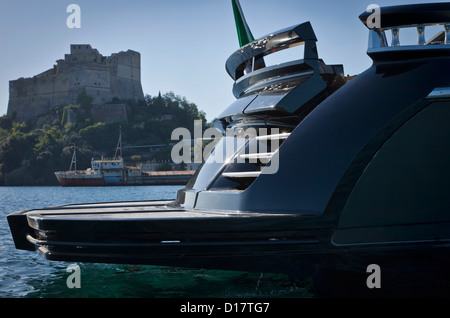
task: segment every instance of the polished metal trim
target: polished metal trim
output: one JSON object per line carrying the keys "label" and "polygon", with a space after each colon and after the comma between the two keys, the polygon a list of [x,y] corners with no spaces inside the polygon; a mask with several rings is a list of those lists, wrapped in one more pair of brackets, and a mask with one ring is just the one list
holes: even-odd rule
{"label": "polished metal trim", "polygon": [[296,79],[296,77],[300,78],[312,76],[315,72],[306,63],[304,59],[291,61],[265,67],[247,74],[237,79],[233,87],[233,94],[238,98],[244,94],[247,94],[256,89],[260,89],[266,86],[277,83]]}
{"label": "polished metal trim", "polygon": [[429,94],[426,98],[428,99],[443,98],[450,98],[450,87],[442,87],[440,88],[436,88],[431,92]]}
{"label": "polished metal trim", "polygon": [[296,46],[304,44],[304,59],[318,59],[317,51],[315,48],[315,43],[317,40],[311,25],[309,21],[301,24],[280,30],[258,39],[245,45],[233,53],[227,60],[225,64],[227,73],[231,76],[233,80],[237,80],[244,75],[244,71],[243,64],[250,60]]}
{"label": "polished metal trim", "polygon": [[367,54],[382,52],[395,51],[411,51],[432,50],[449,50],[450,48],[450,44],[443,44],[441,45],[421,45],[423,46],[414,45],[396,46],[372,48],[368,49]]}
{"label": "polished metal trim", "polygon": [[391,29],[392,35],[391,47],[392,46],[398,46],[400,45],[399,36],[399,27],[394,27]]}
{"label": "polished metal trim", "polygon": [[370,30],[369,31],[369,42],[368,47],[369,49],[374,48],[384,47],[388,47],[388,43],[387,41],[385,32],[382,30],[376,29],[372,29]]}
{"label": "polished metal trim", "polygon": [[280,76],[269,78],[264,79],[250,86],[244,90],[244,94],[248,94],[259,89],[261,89],[270,85],[273,85],[279,83],[288,81],[292,81],[306,77],[308,77],[314,74],[314,71],[305,71],[307,72],[302,72],[300,73],[281,76]]}
{"label": "polished metal trim", "polygon": [[425,45],[426,42],[425,37],[425,26],[423,25],[418,25],[417,28],[418,35],[418,39],[417,44],[420,45]]}
{"label": "polished metal trim", "polygon": [[265,152],[267,153],[258,153],[242,154],[238,155],[243,159],[271,159],[275,152],[269,152],[271,153]]}
{"label": "polished metal trim", "polygon": [[246,171],[242,172],[225,172],[222,174],[224,177],[231,178],[256,178],[262,173],[259,171]]}
{"label": "polished metal trim", "polygon": [[281,134],[275,134],[269,135],[257,136],[256,139],[258,140],[262,140],[279,139],[285,139],[289,137],[290,133],[283,133]]}
{"label": "polished metal trim", "polygon": [[446,24],[444,25],[445,31],[445,38],[444,43],[446,44],[450,44],[450,24]]}

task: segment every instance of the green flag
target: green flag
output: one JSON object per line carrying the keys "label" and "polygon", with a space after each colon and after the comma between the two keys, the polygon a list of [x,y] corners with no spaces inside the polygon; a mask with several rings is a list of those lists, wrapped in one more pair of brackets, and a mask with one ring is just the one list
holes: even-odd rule
{"label": "green flag", "polygon": [[[254,38],[246,21],[241,7],[239,1],[240,0],[232,0],[232,6],[235,19],[236,27],[238,35],[239,43],[240,47],[244,46],[249,43],[254,41]],[[265,63],[263,57],[258,58],[249,60],[246,64],[246,72],[248,73],[252,71],[252,70],[256,70],[265,67]]]}
{"label": "green flag", "polygon": [[239,0],[232,0],[233,13],[234,13],[235,20],[237,32],[238,33],[239,43],[240,47],[241,47],[255,40],[248,26],[242,11],[242,9],[240,5]]}

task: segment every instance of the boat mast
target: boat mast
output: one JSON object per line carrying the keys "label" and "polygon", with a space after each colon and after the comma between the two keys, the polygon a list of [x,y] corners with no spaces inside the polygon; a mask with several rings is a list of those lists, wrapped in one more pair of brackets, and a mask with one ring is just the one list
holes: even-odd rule
{"label": "boat mast", "polygon": [[77,170],[76,163],[76,149],[74,146],[74,150],[70,166],[70,169],[68,170],[72,171],[72,166],[74,166],[74,170],[76,171]]}
{"label": "boat mast", "polygon": [[122,157],[122,144],[121,131],[121,127],[120,125],[120,130],[118,143],[116,147],[116,151],[115,154],[114,159],[117,159],[117,154],[119,150],[119,159],[123,158]]}

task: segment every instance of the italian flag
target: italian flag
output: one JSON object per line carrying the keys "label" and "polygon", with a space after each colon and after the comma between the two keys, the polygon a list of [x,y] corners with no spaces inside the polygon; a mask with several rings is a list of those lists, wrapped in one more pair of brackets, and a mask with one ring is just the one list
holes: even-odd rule
{"label": "italian flag", "polygon": [[[240,47],[244,46],[251,42],[255,40],[246,21],[241,7],[239,1],[240,0],[232,0],[232,5],[239,42]],[[247,62],[246,67],[246,72],[248,73],[254,70],[265,67],[265,63],[262,57],[258,58],[255,58]]]}
{"label": "italian flag", "polygon": [[232,0],[233,13],[234,13],[236,27],[238,35],[239,43],[240,47],[241,47],[255,40],[249,28],[244,16],[242,9],[240,5],[239,0]]}

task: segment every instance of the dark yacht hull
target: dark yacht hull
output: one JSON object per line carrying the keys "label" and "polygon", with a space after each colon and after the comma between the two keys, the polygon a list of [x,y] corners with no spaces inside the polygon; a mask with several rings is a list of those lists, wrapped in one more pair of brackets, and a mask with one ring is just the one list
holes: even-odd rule
{"label": "dark yacht hull", "polygon": [[[326,295],[396,295],[400,290],[402,296],[413,295],[443,295],[449,291],[450,259],[450,242],[405,242],[378,244],[363,244],[355,246],[339,246],[333,243],[334,230],[332,226],[313,217],[300,217],[295,214],[272,214],[187,211],[175,206],[169,201],[143,201],[139,202],[123,202],[70,205],[18,212],[9,215],[8,219],[17,248],[36,250],[46,259],[54,261],[137,264],[155,265],[210,269],[281,273],[303,277],[313,277],[316,283],[317,292]],[[367,267],[371,264],[380,265],[382,289],[370,289],[366,286],[370,273]]]}

